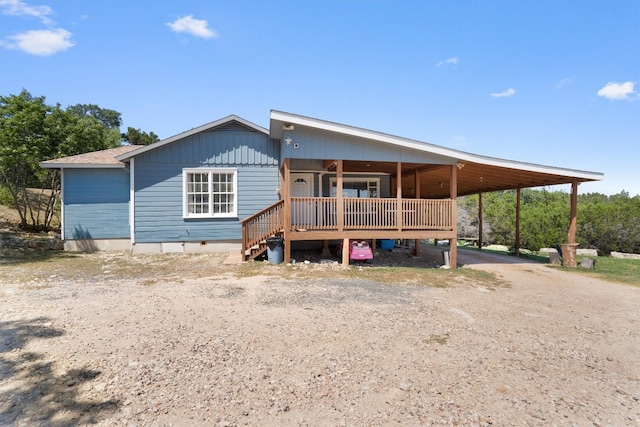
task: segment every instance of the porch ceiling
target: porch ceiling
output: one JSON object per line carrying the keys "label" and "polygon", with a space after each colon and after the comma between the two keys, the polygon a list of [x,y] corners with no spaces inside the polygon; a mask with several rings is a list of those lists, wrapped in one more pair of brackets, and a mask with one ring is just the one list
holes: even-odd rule
{"label": "porch ceiling", "polygon": [[[458,196],[521,188],[537,187],[572,183],[573,181],[584,182],[595,180],[587,176],[580,176],[580,171],[570,171],[566,174],[506,167],[470,162],[457,164]],[[415,194],[415,175],[417,171],[420,181],[420,198],[448,198],[451,175],[450,165],[438,165],[407,163],[401,163],[403,196],[412,198]],[[386,173],[396,178],[397,172],[397,162],[375,162],[343,161],[343,169],[345,173]]]}

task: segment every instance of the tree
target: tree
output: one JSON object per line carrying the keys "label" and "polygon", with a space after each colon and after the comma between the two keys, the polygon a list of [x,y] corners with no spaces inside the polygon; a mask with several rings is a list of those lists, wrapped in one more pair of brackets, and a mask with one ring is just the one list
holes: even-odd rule
{"label": "tree", "polygon": [[26,228],[30,218],[34,223],[34,213],[27,189],[38,183],[38,161],[46,150],[47,140],[46,118],[52,109],[44,103],[45,97],[34,97],[24,89],[18,96],[0,97],[0,172],[3,186],[7,188],[13,199],[15,207],[19,213],[21,227]]}
{"label": "tree", "polygon": [[109,129],[119,129],[122,123],[121,116],[119,112],[113,110],[101,108],[93,104],[76,104],[67,108],[68,111],[79,116],[86,116],[95,118],[105,127]]}
{"label": "tree", "polygon": [[121,135],[122,139],[129,144],[134,145],[149,145],[158,141],[159,141],[159,137],[155,133],[151,132],[147,133],[140,130],[132,127],[128,127],[127,132]]}
{"label": "tree", "polygon": [[[94,105],[77,105],[64,110],[58,105],[50,106],[45,103],[45,97],[34,97],[25,89],[20,94],[0,97],[0,174],[2,185],[9,190],[20,217],[20,224],[23,229],[44,230],[50,229],[53,210],[59,197],[60,185],[58,171],[38,168],[40,161],[114,147],[120,145],[120,134],[118,128],[120,121],[120,114],[112,110],[104,110]],[[34,187],[51,190],[47,197],[42,190],[37,198],[30,196],[28,189]]]}
{"label": "tree", "polygon": [[[597,249],[602,255],[617,251],[633,253],[640,253],[640,196],[630,197],[625,191],[611,196],[595,193],[578,195],[577,227],[576,238],[581,247]],[[566,241],[569,222],[569,194],[561,191],[552,192],[542,189],[523,189],[521,193],[520,242],[522,248],[537,250],[542,247],[554,247]],[[515,217],[516,195],[515,190],[483,194],[483,214],[485,226],[485,240],[509,246],[514,245],[515,235]],[[468,215],[460,214],[458,223],[461,232],[477,234],[477,220],[472,220],[477,214],[477,196],[468,196],[459,199],[459,211],[465,211]]]}

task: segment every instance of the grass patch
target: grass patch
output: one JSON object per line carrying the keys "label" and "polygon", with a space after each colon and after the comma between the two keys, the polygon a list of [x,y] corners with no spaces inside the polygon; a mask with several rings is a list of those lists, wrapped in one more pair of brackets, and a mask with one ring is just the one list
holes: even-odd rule
{"label": "grass patch", "polygon": [[[588,276],[594,277],[605,280],[640,287],[640,260],[612,258],[613,257],[594,257],[578,256],[578,269],[558,267],[563,270]],[[595,269],[589,270],[580,268],[580,263],[583,258],[591,258],[596,260]]]}
{"label": "grass patch", "polygon": [[444,335],[432,334],[429,339],[428,342],[432,343],[436,343],[441,345],[445,345],[448,341],[449,337],[448,335]]}

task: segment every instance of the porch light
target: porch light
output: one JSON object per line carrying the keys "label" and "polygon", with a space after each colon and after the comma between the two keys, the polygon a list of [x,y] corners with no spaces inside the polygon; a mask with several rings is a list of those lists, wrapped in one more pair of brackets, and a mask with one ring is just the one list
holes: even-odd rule
{"label": "porch light", "polygon": [[444,183],[443,182],[439,182],[439,187],[442,188],[444,187]]}
{"label": "porch light", "polygon": [[291,137],[287,137],[286,139],[285,137],[285,141],[286,145],[290,145],[292,141],[292,138]]}

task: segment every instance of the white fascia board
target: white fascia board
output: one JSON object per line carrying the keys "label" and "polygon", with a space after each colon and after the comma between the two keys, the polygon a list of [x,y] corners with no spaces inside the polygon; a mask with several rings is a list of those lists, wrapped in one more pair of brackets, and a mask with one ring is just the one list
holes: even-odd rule
{"label": "white fascia board", "polygon": [[548,166],[483,156],[447,148],[428,143],[369,130],[326,121],[279,111],[271,110],[271,138],[281,139],[284,124],[291,124],[357,137],[439,155],[460,162],[469,162],[506,168],[518,169],[554,175],[564,175],[578,179],[597,180],[603,179],[604,175],[600,173]]}
{"label": "white fascia board", "polygon": [[76,163],[52,163],[42,162],[38,164],[41,168],[56,169],[117,169],[124,168],[127,166],[123,163],[119,164],[95,164],[88,163],[84,164]]}
{"label": "white fascia board", "polygon": [[136,156],[163,146],[194,135],[220,126],[232,121],[235,121],[256,131],[268,135],[269,131],[264,128],[239,117],[235,115],[231,115],[226,117],[203,125],[181,133],[168,138],[115,157],[116,160],[121,161],[127,160]]}

